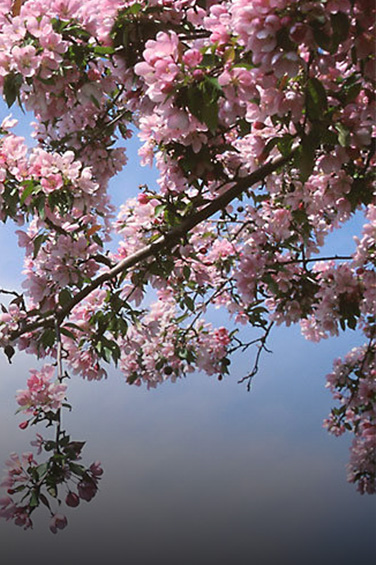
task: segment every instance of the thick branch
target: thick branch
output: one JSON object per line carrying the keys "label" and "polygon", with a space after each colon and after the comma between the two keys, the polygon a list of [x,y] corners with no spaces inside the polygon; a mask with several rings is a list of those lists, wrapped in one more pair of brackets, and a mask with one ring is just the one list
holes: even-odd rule
{"label": "thick branch", "polygon": [[121,261],[116,265],[100,275],[78,293],[62,308],[56,313],[43,319],[25,325],[19,330],[11,334],[11,341],[22,335],[39,328],[52,325],[55,319],[59,324],[68,316],[72,309],[96,289],[108,281],[112,280],[121,273],[126,271],[147,259],[163,251],[171,249],[176,245],[195,227],[229,205],[234,200],[238,198],[253,185],[260,183],[269,175],[290,161],[295,152],[294,149],[288,157],[279,157],[267,163],[249,175],[234,182],[232,186],[205,206],[187,217],[178,225],[159,237],[155,242],[149,244]]}

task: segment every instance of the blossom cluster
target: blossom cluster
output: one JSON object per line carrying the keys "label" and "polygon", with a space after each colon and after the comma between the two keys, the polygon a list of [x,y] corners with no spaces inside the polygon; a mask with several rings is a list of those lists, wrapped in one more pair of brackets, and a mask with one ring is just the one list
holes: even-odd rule
{"label": "blossom cluster", "polygon": [[140,324],[131,328],[120,344],[121,355],[119,365],[129,382],[139,385],[145,381],[148,387],[154,387],[159,383],[169,379],[174,381],[177,377],[193,371],[193,368],[201,369],[209,375],[227,373],[227,357],[230,340],[226,328],[213,329],[211,325],[199,320],[190,328],[182,329],[176,324],[177,314],[174,299],[160,291],[157,301],[153,303],[147,315],[140,320]]}
{"label": "blossom cluster", "polygon": [[[68,522],[66,516],[60,512],[61,501],[59,497],[59,489],[64,484],[66,489],[65,502],[68,507],[76,507],[80,504],[80,500],[89,501],[95,496],[98,490],[98,483],[103,472],[100,462],[96,461],[87,469],[68,460],[62,465],[58,465],[53,456],[44,463],[38,464],[32,453],[27,452],[20,455],[13,453],[6,462],[6,474],[0,485],[6,489],[7,494],[0,499],[0,517],[14,521],[15,525],[28,529],[33,527],[32,514],[40,504],[46,506],[50,513],[49,530],[56,535],[58,530],[64,529]],[[57,499],[59,511],[53,511],[47,495],[52,496],[52,500]],[[77,492],[69,483],[75,481]]]}
{"label": "blossom cluster", "polygon": [[28,505],[16,505],[11,497],[17,489],[25,487],[29,480],[29,469],[37,465],[32,453],[24,453],[20,458],[16,453],[12,453],[9,460],[6,462],[7,474],[1,483],[1,487],[6,487],[8,495],[0,499],[0,516],[8,520],[13,519],[16,525],[21,526],[25,529],[32,527]]}
{"label": "blossom cluster", "polygon": [[44,412],[59,410],[64,402],[67,386],[59,382],[53,382],[55,371],[54,365],[44,365],[41,370],[30,369],[31,375],[27,382],[27,390],[18,390],[16,398],[20,406],[22,411],[27,414],[41,410]]}
{"label": "blossom cluster", "polygon": [[350,461],[348,465],[348,478],[350,482],[357,483],[358,490],[362,493],[375,493],[376,461],[376,412],[375,408],[376,392],[376,372],[375,365],[376,351],[374,343],[370,345],[353,349],[346,355],[344,360],[337,359],[334,364],[334,371],[327,376],[327,384],[334,396],[340,404],[339,408],[334,408],[325,423],[329,431],[337,436],[343,434],[346,429],[354,431],[355,435],[351,449]]}

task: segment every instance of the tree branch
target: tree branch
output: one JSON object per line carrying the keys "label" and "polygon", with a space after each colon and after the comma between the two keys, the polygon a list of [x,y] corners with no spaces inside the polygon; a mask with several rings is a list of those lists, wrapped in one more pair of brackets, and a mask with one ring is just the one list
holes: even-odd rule
{"label": "tree branch", "polygon": [[264,351],[271,352],[267,349],[266,344],[268,337],[275,322],[270,322],[270,323],[265,330],[264,334],[261,337],[254,341],[254,343],[259,342],[258,348],[257,352],[256,357],[252,371],[247,375],[239,380],[238,385],[246,381],[247,381],[247,391],[250,392],[253,378],[258,372],[259,368],[259,363],[262,352]]}
{"label": "tree branch", "polygon": [[261,182],[269,175],[290,161],[296,152],[296,148],[291,151],[290,156],[279,157],[263,165],[252,173],[235,181],[228,181],[235,183],[231,187],[202,208],[194,212],[187,217],[178,225],[159,237],[156,241],[147,245],[138,251],[127,257],[114,266],[97,277],[87,286],[80,291],[63,307],[44,319],[24,324],[21,328],[10,335],[11,342],[27,332],[54,324],[56,319],[59,325],[68,316],[72,309],[96,289],[108,281],[112,280],[121,273],[126,271],[149,258],[156,255],[162,251],[170,249],[176,245],[195,227],[212,216],[219,211],[224,209],[234,200],[238,198],[247,190],[254,185]]}

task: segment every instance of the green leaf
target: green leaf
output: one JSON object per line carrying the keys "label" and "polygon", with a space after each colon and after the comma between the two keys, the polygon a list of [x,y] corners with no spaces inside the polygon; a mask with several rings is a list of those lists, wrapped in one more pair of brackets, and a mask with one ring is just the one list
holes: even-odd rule
{"label": "green leaf", "polygon": [[70,470],[76,475],[80,476],[81,477],[85,474],[85,470],[84,467],[75,463],[71,462],[69,465]]}
{"label": "green leaf", "polygon": [[113,47],[107,46],[98,46],[94,48],[93,52],[97,55],[111,55],[115,53],[115,51]]}
{"label": "green leaf", "polygon": [[333,50],[337,48],[339,44],[344,42],[347,38],[349,33],[350,27],[350,22],[348,16],[344,12],[338,11],[338,12],[330,15],[333,32],[332,40],[333,46],[332,45]]}
{"label": "green leaf", "polygon": [[[185,313],[175,319],[176,324],[179,324],[185,320],[186,320],[189,314],[187,313]],[[22,410],[21,408],[20,411]]]}
{"label": "green leaf", "polygon": [[61,327],[60,330],[61,333],[67,337],[75,341],[77,340],[77,336],[74,333],[70,331],[65,327]]}
{"label": "green leaf", "polygon": [[62,33],[64,38],[69,38],[71,37],[78,38],[84,41],[87,41],[91,39],[91,34],[77,23],[73,22],[67,22],[67,25],[62,29]]}
{"label": "green leaf", "polygon": [[278,149],[283,157],[287,157],[290,155],[293,142],[293,136],[289,134],[286,134],[286,135],[279,139],[278,140],[277,145]]}
{"label": "green leaf", "polygon": [[51,347],[54,345],[56,337],[55,331],[52,329],[46,329],[43,333],[40,339],[41,343],[46,347]]}
{"label": "green leaf", "polygon": [[95,96],[94,95],[90,95],[90,98],[94,105],[99,109],[101,108],[99,107],[101,107],[99,102]]}
{"label": "green leaf", "polygon": [[80,331],[83,331],[82,328],[80,328],[77,324],[70,322],[66,322],[64,327],[66,327],[67,326]]}
{"label": "green leaf", "polygon": [[218,124],[218,101],[223,92],[221,87],[215,77],[205,76],[202,81],[197,84],[181,88],[178,94],[178,105],[182,107],[186,107],[199,121],[205,123],[210,131],[216,131]]}
{"label": "green leaf", "polygon": [[295,43],[291,40],[290,36],[289,29],[288,27],[281,27],[277,32],[276,37],[277,41],[277,45],[283,49],[285,51],[294,51],[296,47]]}
{"label": "green leaf", "polygon": [[323,30],[321,27],[314,27],[314,38],[318,46],[324,50],[329,52],[331,51],[332,41],[331,36],[327,35]]}
{"label": "green leaf", "polygon": [[69,453],[71,456],[71,458],[77,458],[80,454],[86,442],[82,441],[72,441],[66,445],[64,449],[65,453]]}
{"label": "green leaf", "polygon": [[315,121],[322,119],[323,115],[327,109],[328,106],[326,92],[324,87],[318,79],[314,78],[310,78],[307,82],[306,93],[306,108],[307,114],[310,120]]}
{"label": "green leaf", "polygon": [[26,199],[33,194],[34,194],[38,193],[41,189],[41,187],[38,183],[37,185],[32,181],[26,181],[23,183],[25,186],[20,199],[20,204],[23,205]]}
{"label": "green leaf", "polygon": [[184,297],[184,302],[186,306],[190,311],[194,312],[195,308],[195,304],[193,299],[188,295]]}
{"label": "green leaf", "polygon": [[42,83],[48,86],[54,85],[56,83],[56,79],[53,77],[48,78],[48,79],[40,77],[42,76],[37,76],[36,79]]}
{"label": "green leaf", "polygon": [[118,318],[118,331],[121,335],[125,336],[127,332],[128,328],[128,323],[122,316]]}
{"label": "green leaf", "polygon": [[337,145],[338,143],[338,135],[333,131],[329,129],[327,129],[327,130],[323,132],[322,139],[322,143],[333,147]]}
{"label": "green leaf", "polygon": [[350,329],[355,330],[357,325],[357,320],[355,316],[350,316],[347,320],[347,325]]}
{"label": "green leaf", "polygon": [[97,233],[92,236],[93,241],[100,247],[103,248],[103,242],[98,234]]}
{"label": "green leaf", "polygon": [[24,489],[25,491],[26,486],[27,485],[20,485],[12,490],[16,493],[23,491]]}
{"label": "green leaf", "polygon": [[46,462],[36,467],[36,471],[38,475],[39,480],[40,479],[47,473],[48,467],[48,462]]}
{"label": "green leaf", "polygon": [[43,220],[45,219],[45,202],[46,200],[44,192],[40,192],[36,197],[33,202],[33,206],[39,217]]}
{"label": "green leaf", "polygon": [[279,288],[278,284],[272,276],[268,273],[267,272],[263,278],[263,279],[266,283],[268,287],[271,291],[274,294],[278,294],[279,290]]}
{"label": "green leaf", "polygon": [[36,490],[33,490],[29,500],[29,507],[32,508],[39,506],[39,498],[37,493]]}
{"label": "green leaf", "polygon": [[126,380],[127,383],[131,385],[135,383],[135,382],[139,377],[137,373],[133,373],[133,374],[129,376]]}
{"label": "green leaf", "polygon": [[210,67],[208,68],[215,66],[218,61],[217,58],[214,53],[206,53],[203,55],[202,64],[205,67]]}
{"label": "green leaf", "polygon": [[119,347],[116,342],[111,342],[111,348],[110,346],[112,358],[115,364],[116,366],[121,356],[121,352]]}
{"label": "green leaf", "polygon": [[142,10],[143,6],[143,5],[139,3],[136,3],[126,9],[126,12],[127,14],[136,15]]}
{"label": "green leaf", "polygon": [[154,215],[157,216],[161,215],[166,210],[167,206],[168,205],[162,204],[160,204],[156,206],[154,210]]}
{"label": "green leaf", "polygon": [[58,497],[57,496],[57,486],[54,484],[50,484],[47,488],[48,493],[54,498]]}
{"label": "green leaf", "polygon": [[315,152],[313,147],[305,140],[303,140],[302,145],[298,149],[295,159],[296,166],[300,169],[300,178],[301,182],[305,182],[309,177],[313,171],[315,160]]}
{"label": "green leaf", "polygon": [[348,104],[355,100],[361,90],[362,86],[360,83],[356,83],[351,85],[348,89],[346,93],[345,102],[345,104]]}
{"label": "green leaf", "polygon": [[223,93],[222,89],[219,83],[217,78],[210,76],[205,76],[204,79],[203,83],[205,90],[210,94],[211,98],[211,100],[217,100]]}
{"label": "green leaf", "polygon": [[346,196],[352,207],[352,210],[355,210],[359,204],[363,204],[367,205],[371,203],[373,199],[373,193],[370,187],[370,183],[364,178],[354,178],[352,183],[350,192]]}
{"label": "green leaf", "polygon": [[250,133],[252,128],[252,125],[246,120],[242,118],[243,119],[238,120],[237,124],[240,135],[242,137]]}
{"label": "green leaf", "polygon": [[203,121],[211,132],[215,132],[218,126],[218,105],[217,101],[214,101],[209,104],[204,104],[206,105],[202,108],[201,115],[201,121]]}
{"label": "green leaf", "polygon": [[67,305],[67,304],[71,302],[72,298],[71,292],[66,288],[65,288],[61,290],[59,294],[59,300],[58,298],[59,304],[63,307]]}
{"label": "green leaf", "polygon": [[18,97],[19,100],[20,89],[23,83],[23,79],[22,74],[18,73],[11,73],[6,75],[4,79],[3,86],[3,95],[8,106],[11,107]]}
{"label": "green leaf", "polygon": [[69,47],[67,54],[69,55],[70,59],[76,63],[78,67],[85,67],[88,61],[87,59],[88,53],[86,46],[81,44],[74,44]]}
{"label": "green leaf", "polygon": [[49,509],[50,509],[50,505],[46,496],[42,493],[40,493],[39,496],[40,501]]}
{"label": "green leaf", "polygon": [[185,348],[179,352],[179,357],[184,360],[187,361],[188,364],[191,364],[195,362],[196,361],[196,357],[195,353],[191,349]]}
{"label": "green leaf", "polygon": [[48,452],[53,450],[54,449],[56,445],[54,441],[47,441],[44,445],[44,450]]}
{"label": "green leaf", "polygon": [[59,442],[62,447],[67,446],[69,444],[70,440],[70,436],[68,435],[64,435],[64,436]]}
{"label": "green leaf", "polygon": [[335,127],[338,132],[338,141],[342,147],[346,147],[349,146],[350,140],[350,131],[343,123],[339,122],[335,125]]}
{"label": "green leaf", "polygon": [[185,279],[189,280],[191,274],[191,270],[189,266],[185,265],[183,268],[183,275]]}

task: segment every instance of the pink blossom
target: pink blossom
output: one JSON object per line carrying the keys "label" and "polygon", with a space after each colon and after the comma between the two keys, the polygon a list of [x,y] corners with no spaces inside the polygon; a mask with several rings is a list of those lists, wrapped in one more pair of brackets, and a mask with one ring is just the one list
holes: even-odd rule
{"label": "pink blossom", "polygon": [[183,60],[185,64],[186,64],[190,67],[194,67],[200,64],[203,58],[203,56],[201,52],[197,49],[189,49],[184,53],[183,58]]}
{"label": "pink blossom", "polygon": [[64,515],[60,514],[54,514],[51,519],[50,521],[49,528],[52,533],[56,534],[59,528],[60,529],[64,529],[68,524],[67,518]]}
{"label": "pink blossom", "polygon": [[38,66],[38,59],[35,48],[31,44],[21,48],[16,45],[12,50],[12,57],[15,66],[17,70],[26,77],[31,77],[35,73]]}
{"label": "pink blossom", "polygon": [[77,486],[79,497],[84,500],[88,502],[92,500],[92,498],[96,495],[98,487],[97,486],[95,482],[90,478],[86,479],[83,479],[79,482]]}
{"label": "pink blossom", "polygon": [[28,389],[18,391],[17,396],[17,403],[21,406],[23,411],[27,413],[31,413],[36,409],[40,409],[44,411],[57,410],[61,407],[64,400],[67,387],[65,384],[51,382],[55,372],[55,368],[51,365],[46,365],[40,370],[30,369],[31,376],[27,382]]}
{"label": "pink blossom", "polygon": [[65,501],[67,505],[68,506],[72,507],[76,507],[79,505],[80,501],[80,500],[77,494],[73,492],[69,491]]}
{"label": "pink blossom", "polygon": [[39,455],[42,451],[43,446],[45,442],[44,438],[40,435],[42,434],[37,433],[36,435],[36,439],[30,442],[31,445],[35,447],[37,447],[37,455]]}

